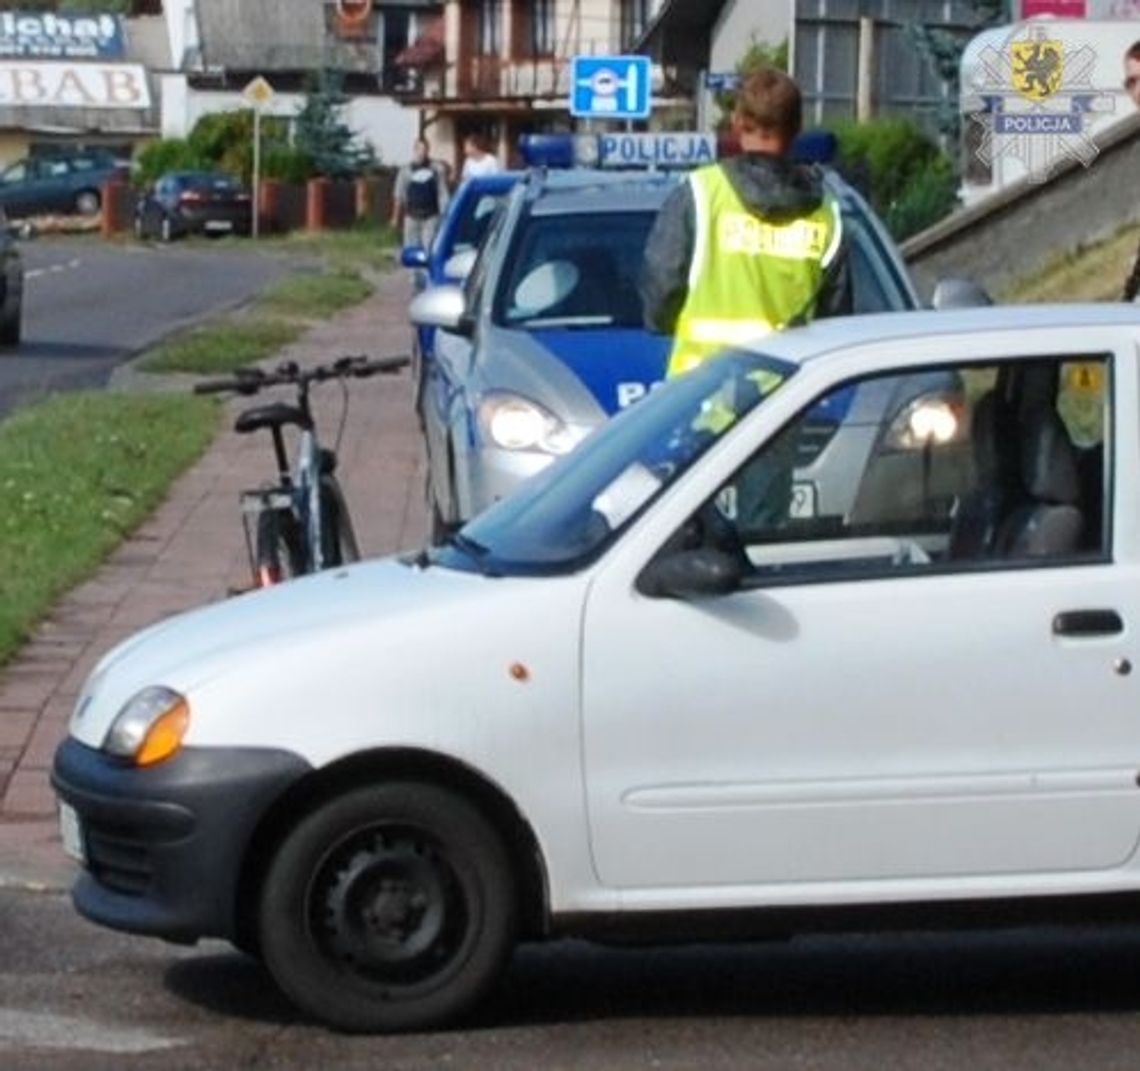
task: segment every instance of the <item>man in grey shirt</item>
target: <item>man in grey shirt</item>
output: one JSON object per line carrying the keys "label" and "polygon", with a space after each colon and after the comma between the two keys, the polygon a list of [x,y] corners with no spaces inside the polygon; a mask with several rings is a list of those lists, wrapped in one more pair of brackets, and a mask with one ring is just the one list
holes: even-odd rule
{"label": "man in grey shirt", "polygon": [[412,161],[399,169],[395,184],[392,223],[397,228],[403,227],[403,242],[405,246],[419,246],[428,251],[434,238],[441,216],[446,210],[450,195],[446,170],[443,164],[430,158],[428,142],[422,138],[414,143]]}

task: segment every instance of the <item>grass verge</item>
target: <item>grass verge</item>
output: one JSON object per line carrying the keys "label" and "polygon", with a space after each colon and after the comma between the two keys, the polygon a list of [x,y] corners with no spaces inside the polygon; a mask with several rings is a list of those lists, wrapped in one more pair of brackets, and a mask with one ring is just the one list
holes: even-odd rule
{"label": "grass verge", "polygon": [[1130,226],[1122,229],[1105,241],[1081,248],[1054,259],[1032,274],[1016,282],[1001,294],[1000,301],[1013,303],[1104,301],[1119,300],[1127,276],[1137,252],[1137,245],[1140,240],[1140,227]]}
{"label": "grass verge", "polygon": [[280,319],[249,318],[224,320],[193,329],[172,337],[155,348],[139,361],[137,367],[145,371],[155,373],[179,372],[204,375],[225,373],[270,357],[278,350],[296,340],[305,329],[304,323]]}
{"label": "grass verge", "polygon": [[273,313],[312,318],[326,318],[367,298],[372,292],[372,287],[356,271],[342,269],[327,273],[294,275],[279,281],[269,288],[258,301],[259,306]]}
{"label": "grass verge", "polygon": [[220,410],[214,401],[179,395],[79,393],[59,396],[22,410],[0,424],[0,580],[0,665],[8,660],[56,598],[92,573],[101,560],[161,502],[173,480],[204,452],[217,430]]}

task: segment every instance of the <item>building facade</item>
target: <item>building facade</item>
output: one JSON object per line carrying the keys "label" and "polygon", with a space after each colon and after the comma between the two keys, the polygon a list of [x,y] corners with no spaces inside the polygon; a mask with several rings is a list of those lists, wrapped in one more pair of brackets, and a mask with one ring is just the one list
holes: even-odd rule
{"label": "building facade", "polygon": [[410,86],[404,102],[421,113],[424,132],[431,140],[435,154],[459,167],[461,141],[470,132],[482,135],[504,163],[513,163],[518,136],[522,133],[567,130],[575,127],[569,111],[571,61],[575,55],[611,55],[631,52],[660,5],[661,0],[448,0],[436,28],[437,47],[414,52],[409,58]]}

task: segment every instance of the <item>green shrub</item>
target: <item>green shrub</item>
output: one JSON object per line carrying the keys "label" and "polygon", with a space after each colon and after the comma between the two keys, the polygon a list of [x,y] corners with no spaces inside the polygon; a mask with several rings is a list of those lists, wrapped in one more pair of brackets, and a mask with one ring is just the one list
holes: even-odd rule
{"label": "green shrub", "polygon": [[926,134],[911,121],[900,117],[885,117],[861,123],[851,120],[840,120],[829,124],[839,143],[837,164],[841,172],[860,188],[896,238],[900,239],[935,222],[955,206],[957,184],[951,161]]}
{"label": "green shrub", "polygon": [[957,206],[958,180],[949,159],[939,156],[912,177],[911,181],[887,211],[885,223],[896,240],[900,241],[932,225],[950,213]]}
{"label": "green shrub", "polygon": [[207,169],[211,163],[186,139],[168,138],[149,143],[137,155],[135,163],[135,180],[142,185],[149,185],[165,172],[179,170],[196,170]]}

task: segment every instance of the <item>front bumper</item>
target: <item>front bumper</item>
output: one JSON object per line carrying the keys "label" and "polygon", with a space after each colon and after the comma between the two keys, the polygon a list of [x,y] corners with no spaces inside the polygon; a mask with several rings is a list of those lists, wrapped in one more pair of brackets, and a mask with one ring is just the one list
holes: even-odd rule
{"label": "front bumper", "polygon": [[237,895],[243,860],[254,831],[274,801],[311,768],[293,753],[264,749],[186,748],[170,761],[148,768],[130,767],[70,738],[57,748],[51,781],[58,796],[78,813],[86,857],[85,866],[71,893],[77,910],[89,919],[113,929],[189,942],[207,936],[235,939]]}

